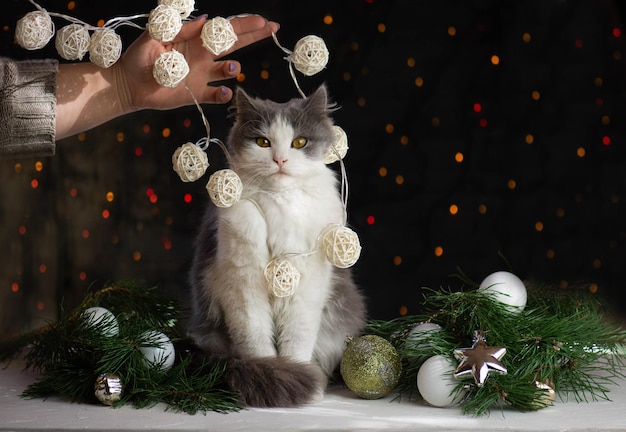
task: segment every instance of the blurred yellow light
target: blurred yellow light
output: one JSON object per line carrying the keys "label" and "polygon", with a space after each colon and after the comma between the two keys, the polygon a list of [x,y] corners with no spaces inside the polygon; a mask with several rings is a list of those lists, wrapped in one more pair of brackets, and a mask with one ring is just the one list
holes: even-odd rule
{"label": "blurred yellow light", "polygon": [[443,255],[443,248],[441,246],[437,246],[436,248],[435,246],[434,252],[435,256],[439,257]]}

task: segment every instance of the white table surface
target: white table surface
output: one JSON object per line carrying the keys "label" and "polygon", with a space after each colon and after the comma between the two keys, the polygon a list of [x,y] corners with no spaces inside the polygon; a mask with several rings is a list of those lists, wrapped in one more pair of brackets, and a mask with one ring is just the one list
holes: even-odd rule
{"label": "white table surface", "polygon": [[524,413],[512,410],[493,409],[488,417],[474,417],[462,414],[459,408],[433,408],[418,402],[392,402],[392,396],[376,400],[362,400],[343,388],[331,388],[321,402],[300,408],[282,409],[250,409],[228,414],[212,413],[192,415],[165,411],[161,404],[149,409],[135,409],[130,406],[115,409],[102,405],[68,403],[55,398],[30,400],[19,398],[20,393],[37,378],[33,373],[21,371],[23,364],[17,361],[0,371],[0,431],[78,430],[105,431],[243,431],[478,431],[626,431],[626,379],[611,387],[611,401],[581,402],[583,403],[557,401],[554,406],[536,412]]}

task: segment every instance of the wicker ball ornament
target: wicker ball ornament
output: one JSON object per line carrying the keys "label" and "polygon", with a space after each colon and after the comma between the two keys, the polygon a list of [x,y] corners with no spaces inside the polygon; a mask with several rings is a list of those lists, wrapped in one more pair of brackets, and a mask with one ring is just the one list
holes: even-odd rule
{"label": "wicker ball ornament", "polygon": [[175,9],[179,12],[181,19],[185,19],[192,13],[195,8],[195,4],[194,0],[158,0],[158,5],[164,5],[169,6]]}
{"label": "wicker ball ornament", "polygon": [[91,35],[89,47],[90,61],[95,64],[103,68],[108,68],[118,61],[121,55],[122,49],[122,42],[120,37],[114,30],[107,28],[99,28]]}
{"label": "wicker ball ornament", "polygon": [[264,275],[266,279],[268,289],[275,297],[287,297],[292,295],[295,291],[299,283],[301,275],[297,269],[289,260],[278,258],[269,262],[265,268]]}
{"label": "wicker ball ornament", "polygon": [[147,25],[147,28],[152,38],[161,42],[170,42],[175,38],[182,28],[182,21],[180,13],[177,8],[164,4],[159,4],[150,12]]}
{"label": "wicker ball ornament", "polygon": [[177,149],[172,157],[173,169],[179,176],[183,182],[192,182],[197,180],[204,175],[209,165],[207,154],[198,145],[188,142]]}
{"label": "wicker ball ornament", "polygon": [[55,47],[59,55],[66,60],[81,60],[88,51],[90,43],[90,36],[89,32],[85,26],[78,24],[70,24],[57,31],[55,41]]}
{"label": "wicker ball ornament", "polygon": [[324,161],[326,164],[330,164],[340,160],[344,158],[347,153],[349,147],[348,146],[347,134],[345,132],[340,126],[333,126],[333,130],[335,138],[333,144],[329,147],[324,156]]}
{"label": "wicker ball ornament", "polygon": [[176,87],[187,75],[190,70],[187,62],[183,54],[175,50],[171,50],[163,53],[158,57],[153,66],[153,75],[156,81],[162,86],[172,88]]}
{"label": "wicker ball ornament", "polygon": [[16,22],[15,39],[20,46],[28,50],[35,50],[43,48],[51,40],[54,35],[55,29],[54,24],[49,14],[44,10],[36,10],[28,13]]}
{"label": "wicker ball ornament", "polygon": [[325,68],[329,59],[329,52],[323,39],[314,35],[309,35],[304,37],[297,42],[293,51],[289,58],[297,70],[307,76],[311,76],[316,74]]}
{"label": "wicker ball ornament", "polygon": [[229,169],[223,169],[215,172],[211,175],[206,186],[207,191],[212,202],[217,206],[223,208],[230,207],[239,201],[243,187],[241,180],[235,172]]}
{"label": "wicker ball ornament", "polygon": [[347,227],[339,225],[330,225],[320,234],[321,247],[325,254],[327,259],[335,266],[339,268],[346,268],[350,267],[356,263],[360,256],[361,250],[360,242],[358,236],[354,231]]}
{"label": "wicker ball ornament", "polygon": [[234,30],[230,21],[222,17],[215,17],[204,24],[201,33],[201,39],[204,47],[217,56],[229,50],[235,43],[238,39],[237,35]]}

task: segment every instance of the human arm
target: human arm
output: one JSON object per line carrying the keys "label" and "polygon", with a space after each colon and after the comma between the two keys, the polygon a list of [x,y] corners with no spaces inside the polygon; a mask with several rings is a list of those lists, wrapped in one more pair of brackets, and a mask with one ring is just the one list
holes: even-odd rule
{"label": "human arm", "polygon": [[193,99],[182,83],[174,88],[161,87],[153,78],[152,67],[157,57],[163,52],[174,49],[184,54],[191,69],[184,82],[201,103],[226,103],[232,98],[232,91],[225,86],[211,86],[210,83],[236,77],[241,72],[241,65],[235,60],[221,61],[221,57],[269,36],[278,30],[278,25],[260,16],[252,15],[233,18],[231,23],[239,38],[230,50],[217,57],[204,48],[200,39],[200,32],[206,20],[204,16],[184,24],[175,40],[167,44],[155,41],[146,31],[129,47],[116,64],[106,70],[88,62],[60,65],[57,80],[57,93],[56,138],[60,139],[94,127],[124,114],[144,109],[157,109],[164,110],[192,104]]}

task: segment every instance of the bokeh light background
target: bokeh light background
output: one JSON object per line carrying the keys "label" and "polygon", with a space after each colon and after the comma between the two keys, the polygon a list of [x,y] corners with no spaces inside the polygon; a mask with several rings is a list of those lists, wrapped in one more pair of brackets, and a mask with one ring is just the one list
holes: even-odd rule
{"label": "bokeh light background", "polygon": [[[623,8],[617,0],[531,0],[521,1],[467,0],[417,1],[365,0],[297,2],[275,0],[223,2],[197,0],[197,14],[228,16],[243,13],[260,13],[282,24],[277,38],[290,50],[303,35],[317,34],[327,42],[331,59],[326,69],[312,78],[298,74],[299,85],[308,94],[324,81],[340,108],[334,119],[348,133],[350,149],[345,160],[349,181],[349,218],[363,245],[362,257],[353,270],[368,298],[371,318],[386,319],[419,312],[423,287],[458,286],[463,284],[452,275],[462,272],[477,283],[494,270],[509,269],[534,283],[590,290],[620,315],[626,308],[626,194],[625,78]],[[194,238],[204,208],[210,202],[204,188],[208,175],[196,183],[182,183],[172,170],[171,155],[179,145],[202,138],[206,134],[195,106],[168,112],[148,111],[128,115],[58,143],[57,155],[51,158],[23,158],[0,161],[0,329],[5,336],[57,318],[60,308],[76,306],[87,288],[122,279],[134,279],[175,292],[185,292]],[[269,39],[233,54],[244,66],[237,83],[256,95],[281,101],[298,96],[282,51]],[[38,3],[47,10],[72,15],[91,24],[117,17],[149,12],[157,2],[102,2],[42,0]],[[39,52],[24,51],[12,42],[16,20],[34,8],[27,0],[8,0],[0,18],[1,54],[18,58],[58,57],[52,43]],[[230,124],[226,106],[203,105],[215,137],[225,138]],[[224,157],[216,146],[209,153],[210,171],[224,168]],[[120,28],[125,47],[140,33],[136,28]],[[67,22],[54,18],[58,28]]]}

